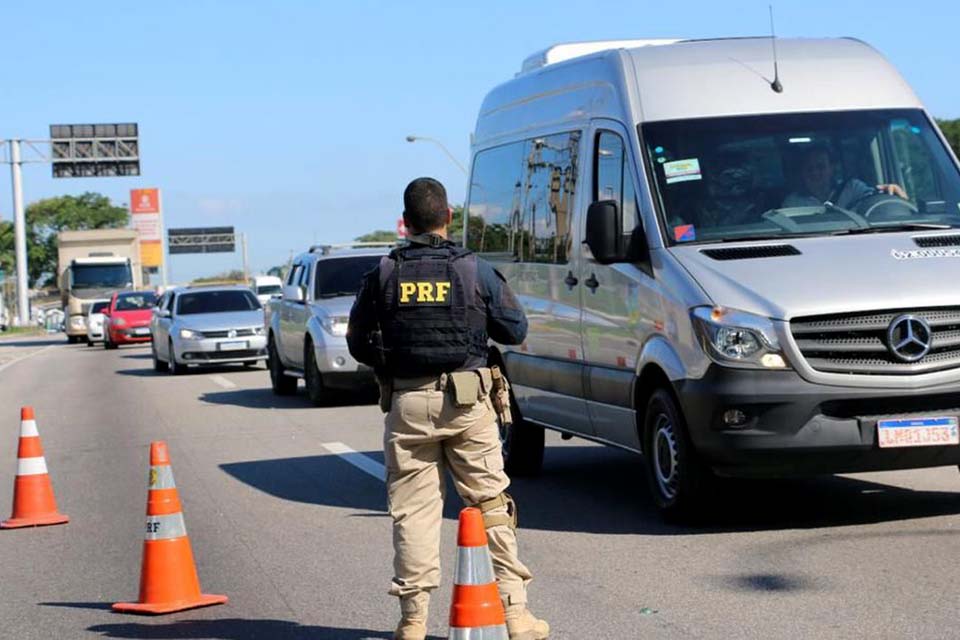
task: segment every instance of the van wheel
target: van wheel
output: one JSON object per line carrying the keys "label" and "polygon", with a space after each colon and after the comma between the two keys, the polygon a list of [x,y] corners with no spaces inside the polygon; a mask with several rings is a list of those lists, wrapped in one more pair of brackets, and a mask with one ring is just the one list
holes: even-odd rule
{"label": "van wheel", "polygon": [[705,494],[712,474],[699,458],[690,441],[685,421],[671,394],[663,389],[658,389],[651,396],[646,407],[644,423],[644,451],[648,483],[655,502],[665,520],[676,522],[690,522],[702,515]]}
{"label": "van wheel", "polygon": [[324,386],[321,374],[317,365],[315,349],[311,340],[307,340],[304,355],[304,381],[307,394],[312,403],[316,406],[323,406],[327,402],[329,395]]}
{"label": "van wheel", "polygon": [[279,396],[286,396],[295,394],[297,387],[297,378],[286,375],[283,370],[283,366],[278,354],[272,334],[268,342],[268,365],[273,393]]}
{"label": "van wheel", "polygon": [[498,422],[506,472],[511,476],[538,476],[542,469],[545,443],[545,432],[544,428],[524,420],[522,416],[511,388],[510,393],[510,401],[513,423],[506,427]]}

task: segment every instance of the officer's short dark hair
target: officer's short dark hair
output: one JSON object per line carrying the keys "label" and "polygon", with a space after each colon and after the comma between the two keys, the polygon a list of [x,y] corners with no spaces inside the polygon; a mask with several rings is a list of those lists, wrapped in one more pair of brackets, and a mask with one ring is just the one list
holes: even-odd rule
{"label": "officer's short dark hair", "polygon": [[439,229],[447,223],[448,217],[448,204],[446,190],[440,182],[432,178],[426,177],[420,177],[409,183],[404,192],[404,209],[403,218],[407,227],[416,232],[427,232]]}

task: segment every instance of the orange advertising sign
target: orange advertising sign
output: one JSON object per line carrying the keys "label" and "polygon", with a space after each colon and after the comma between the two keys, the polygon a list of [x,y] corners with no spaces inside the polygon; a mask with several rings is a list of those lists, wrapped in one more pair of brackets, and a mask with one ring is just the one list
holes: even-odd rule
{"label": "orange advertising sign", "polygon": [[147,188],[143,189],[132,189],[130,193],[130,202],[129,206],[133,228],[137,230],[140,242],[141,258],[143,267],[159,267],[163,265],[163,228],[160,197],[160,190],[156,188]]}
{"label": "orange advertising sign", "polygon": [[135,214],[160,213],[159,189],[155,188],[147,188],[145,189],[132,189],[130,193],[130,213]]}
{"label": "orange advertising sign", "polygon": [[158,241],[140,242],[141,262],[144,267],[158,267],[163,265],[163,257],[162,242]]}

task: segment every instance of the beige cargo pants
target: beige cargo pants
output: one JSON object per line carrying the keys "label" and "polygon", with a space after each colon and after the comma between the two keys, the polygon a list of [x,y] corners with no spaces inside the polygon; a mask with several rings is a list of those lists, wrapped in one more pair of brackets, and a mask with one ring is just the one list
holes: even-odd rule
{"label": "beige cargo pants", "polygon": [[[388,508],[393,521],[394,571],[390,594],[400,597],[435,590],[440,584],[440,536],[445,487],[444,469],[449,469],[457,491],[466,505],[471,506],[496,497],[508,487],[509,479],[505,473],[495,414],[489,397],[485,396],[471,407],[457,408],[446,389],[446,375],[438,380],[427,380],[418,388],[393,392],[390,410],[385,419],[384,449],[387,474]],[[526,588],[533,576],[519,560],[515,530],[506,524],[487,528],[490,550],[501,597],[506,605],[526,603]],[[506,506],[489,511],[486,515],[507,514]],[[409,386],[411,381],[402,381],[401,386]]]}

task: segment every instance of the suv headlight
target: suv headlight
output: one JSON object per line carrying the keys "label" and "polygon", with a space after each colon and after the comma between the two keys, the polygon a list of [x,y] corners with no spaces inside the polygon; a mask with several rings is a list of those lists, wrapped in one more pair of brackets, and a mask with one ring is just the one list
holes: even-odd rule
{"label": "suv headlight", "polygon": [[182,339],[194,339],[200,337],[200,333],[189,329],[184,328],[179,330],[179,337]]}
{"label": "suv headlight", "polygon": [[76,316],[71,319],[71,323],[73,327],[78,328],[85,326],[85,319],[81,316]]}
{"label": "suv headlight", "polygon": [[325,331],[331,335],[341,337],[346,336],[349,319],[348,317],[340,316],[327,316],[320,321]]}
{"label": "suv headlight", "polygon": [[257,326],[252,329],[254,335],[261,336],[265,334],[265,328],[262,326]]}
{"label": "suv headlight", "polygon": [[789,366],[781,351],[773,324],[770,319],[750,313],[718,307],[697,307],[692,310],[691,314],[696,333],[706,354],[715,362],[725,366],[758,369],[787,369]]}

